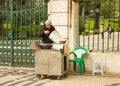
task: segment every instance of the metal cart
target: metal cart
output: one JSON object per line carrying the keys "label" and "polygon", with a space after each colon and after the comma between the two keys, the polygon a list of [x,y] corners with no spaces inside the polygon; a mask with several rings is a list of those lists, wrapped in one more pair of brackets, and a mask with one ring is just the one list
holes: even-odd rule
{"label": "metal cart", "polygon": [[55,51],[56,50],[45,49],[41,49],[36,51],[35,52],[35,70],[37,77],[40,77],[40,75],[42,79],[47,75],[52,75],[57,76],[57,79],[61,79],[61,76],[65,76],[66,77],[68,73],[68,57],[63,54],[64,53],[59,50]]}

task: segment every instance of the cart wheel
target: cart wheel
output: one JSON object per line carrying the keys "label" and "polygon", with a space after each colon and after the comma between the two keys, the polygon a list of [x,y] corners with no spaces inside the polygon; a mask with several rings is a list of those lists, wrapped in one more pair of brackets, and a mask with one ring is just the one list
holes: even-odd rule
{"label": "cart wheel", "polygon": [[60,80],[61,78],[62,77],[58,76],[57,79]]}
{"label": "cart wheel", "polygon": [[42,76],[39,74],[37,74],[36,77],[39,78]]}
{"label": "cart wheel", "polygon": [[41,75],[41,79],[44,79],[45,76],[43,75]]}

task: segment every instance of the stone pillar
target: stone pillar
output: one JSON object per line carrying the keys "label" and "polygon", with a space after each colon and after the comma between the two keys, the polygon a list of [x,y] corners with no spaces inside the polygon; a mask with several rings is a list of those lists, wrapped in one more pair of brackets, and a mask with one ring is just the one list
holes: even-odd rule
{"label": "stone pillar", "polygon": [[79,45],[79,28],[78,30],[79,26],[79,4],[73,1],[71,2],[69,2],[69,29],[68,27],[69,35],[69,45],[71,50],[75,47]]}
{"label": "stone pillar", "polygon": [[52,22],[52,25],[54,25],[56,29],[61,35],[63,38],[67,39],[67,43],[69,44],[70,50],[71,50],[78,45],[78,37],[79,39],[78,33],[79,29],[78,31],[79,24],[78,26],[79,20],[79,7],[78,3],[75,2],[71,0],[50,0],[48,3],[48,20],[49,18]]}
{"label": "stone pillar", "polygon": [[[56,29],[61,35],[62,37],[66,39],[70,49],[70,52],[74,47],[78,46],[79,42],[78,44],[79,40],[78,41],[79,37],[79,34],[78,36],[79,30],[78,31],[79,23],[79,4],[71,0],[50,0],[48,3],[48,16],[49,14],[48,19],[50,19],[52,21],[52,25],[54,25]],[[70,55],[69,57],[70,59],[74,58],[74,57]],[[71,69],[73,69],[71,65],[70,68]]]}
{"label": "stone pillar", "polygon": [[52,21],[52,25],[54,25],[56,30],[58,31],[63,38],[68,39],[68,0],[50,0],[50,2],[48,4],[48,16],[49,14],[48,19],[50,19]]}

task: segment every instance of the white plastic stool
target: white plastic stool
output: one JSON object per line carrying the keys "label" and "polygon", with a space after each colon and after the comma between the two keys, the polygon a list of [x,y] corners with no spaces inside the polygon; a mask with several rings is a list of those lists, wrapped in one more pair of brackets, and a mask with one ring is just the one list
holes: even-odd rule
{"label": "white plastic stool", "polygon": [[[94,58],[93,61],[93,76],[94,74],[94,73],[98,73],[99,72],[103,75],[104,75],[103,72],[103,68],[102,59],[100,58]],[[100,68],[96,68],[96,64],[99,64],[100,66]]]}

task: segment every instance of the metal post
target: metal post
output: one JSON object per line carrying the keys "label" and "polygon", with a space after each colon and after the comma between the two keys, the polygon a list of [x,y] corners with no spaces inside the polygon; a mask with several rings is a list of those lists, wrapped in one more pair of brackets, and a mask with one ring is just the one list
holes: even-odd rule
{"label": "metal post", "polygon": [[120,35],[120,0],[119,1],[119,12],[118,25],[118,40],[117,47],[117,51],[119,51],[119,45],[120,41],[119,43],[120,39],[119,41]]}
{"label": "metal post", "polygon": [[[108,33],[107,44],[107,51],[109,51],[109,46],[110,48],[109,43],[110,45],[109,41],[110,43],[109,35]],[[110,8],[111,4],[110,6],[110,0],[108,1],[109,5],[108,10],[110,13]],[[109,16],[108,23],[109,25],[110,23],[110,17],[111,17],[109,13],[108,18]]]}
{"label": "metal post", "polygon": [[10,45],[10,49],[11,53],[10,60],[11,61],[10,64],[12,67],[13,63],[13,0],[11,0],[11,4],[10,17],[11,15],[10,22],[10,29],[11,33],[10,37],[11,35],[10,39],[11,37]]}
{"label": "metal post", "polygon": [[[115,17],[116,5],[115,0],[113,4],[114,12],[114,20],[115,22]],[[114,43],[115,45],[114,40],[115,42],[114,38],[115,40],[114,35],[114,30],[113,33],[113,38],[112,47],[112,51],[114,51]],[[114,21],[113,27],[115,30],[115,23]]]}

